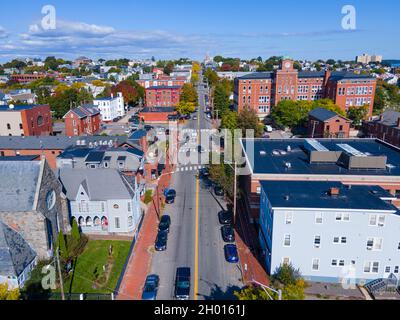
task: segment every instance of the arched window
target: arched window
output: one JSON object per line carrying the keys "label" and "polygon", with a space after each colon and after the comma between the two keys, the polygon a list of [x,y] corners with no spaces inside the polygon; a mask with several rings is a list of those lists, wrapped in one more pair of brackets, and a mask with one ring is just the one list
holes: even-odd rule
{"label": "arched window", "polygon": [[134,217],[130,216],[128,218],[128,227],[132,227],[133,225],[133,218]]}
{"label": "arched window", "polygon": [[95,227],[99,227],[101,225],[101,221],[99,217],[96,216],[93,221]]}
{"label": "arched window", "polygon": [[103,216],[101,220],[102,229],[103,231],[107,231],[108,229],[108,220],[107,218]]}
{"label": "arched window", "polygon": [[37,121],[37,125],[39,126],[43,125],[44,121],[44,120],[43,116],[38,116]]}
{"label": "arched window", "polygon": [[83,226],[85,223],[85,221],[83,217],[79,217],[78,221],[78,225],[81,226]]}
{"label": "arched window", "polygon": [[93,221],[91,217],[87,217],[86,220],[86,225],[87,227],[91,227],[93,225]]}

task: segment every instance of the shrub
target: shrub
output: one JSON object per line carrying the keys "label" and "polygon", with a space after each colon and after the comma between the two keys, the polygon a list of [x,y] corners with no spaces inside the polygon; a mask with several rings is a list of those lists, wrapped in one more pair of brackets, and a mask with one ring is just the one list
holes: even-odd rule
{"label": "shrub", "polygon": [[147,190],[145,193],[144,199],[144,203],[147,205],[152,201],[153,197],[153,191],[151,190]]}

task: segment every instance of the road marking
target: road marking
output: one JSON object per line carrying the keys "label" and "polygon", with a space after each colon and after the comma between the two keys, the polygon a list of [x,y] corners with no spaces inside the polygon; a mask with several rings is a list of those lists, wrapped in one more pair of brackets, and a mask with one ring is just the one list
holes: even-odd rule
{"label": "road marking", "polygon": [[[196,178],[196,201],[195,208],[196,206],[195,223],[195,276],[194,274],[195,279],[194,288],[194,300],[197,301],[198,299],[198,294],[199,266],[199,191],[200,183],[199,178]],[[198,131],[200,128],[200,115],[198,118]],[[197,139],[198,144],[200,139],[199,135],[198,134]]]}

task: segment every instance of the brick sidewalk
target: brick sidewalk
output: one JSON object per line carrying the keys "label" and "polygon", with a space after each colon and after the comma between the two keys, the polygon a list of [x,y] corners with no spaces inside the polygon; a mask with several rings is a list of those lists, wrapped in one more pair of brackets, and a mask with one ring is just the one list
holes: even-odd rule
{"label": "brick sidewalk", "polygon": [[240,202],[238,204],[238,219],[236,229],[236,243],[238,248],[241,267],[243,274],[242,274],[245,285],[249,285],[254,280],[267,285],[270,283],[268,275],[259,260],[262,260],[258,257],[256,257],[256,252],[259,245],[258,240],[258,236],[255,229],[250,223],[248,217],[243,208]]}
{"label": "brick sidewalk", "polygon": [[[117,300],[140,300],[145,280],[151,269],[152,257],[151,248],[153,248],[157,234],[158,222],[159,224],[157,211],[160,206],[156,205],[158,200],[156,194],[153,199],[152,203],[149,207],[145,215],[138,239],[128,263],[120,288]],[[160,194],[169,185],[170,179],[169,174],[161,177],[159,185]]]}

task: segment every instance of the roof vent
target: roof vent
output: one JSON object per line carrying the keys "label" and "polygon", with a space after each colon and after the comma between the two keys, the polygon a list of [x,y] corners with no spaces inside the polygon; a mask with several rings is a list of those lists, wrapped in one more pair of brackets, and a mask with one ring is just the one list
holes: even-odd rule
{"label": "roof vent", "polygon": [[290,162],[285,162],[285,167],[288,169],[290,169],[292,166]]}
{"label": "roof vent", "polygon": [[260,154],[261,156],[265,156],[266,155],[266,151],[262,150],[261,149]]}
{"label": "roof vent", "polygon": [[13,110],[15,108],[14,104],[10,104],[9,107],[9,109]]}
{"label": "roof vent", "polygon": [[281,154],[280,153],[278,150],[273,150],[272,154],[273,152],[273,155],[277,156]]}
{"label": "roof vent", "polygon": [[287,147],[287,151],[288,153],[292,151],[291,147],[289,144]]}
{"label": "roof vent", "polygon": [[285,201],[289,201],[290,200],[290,196],[289,195],[285,195],[285,198],[284,196]]}

